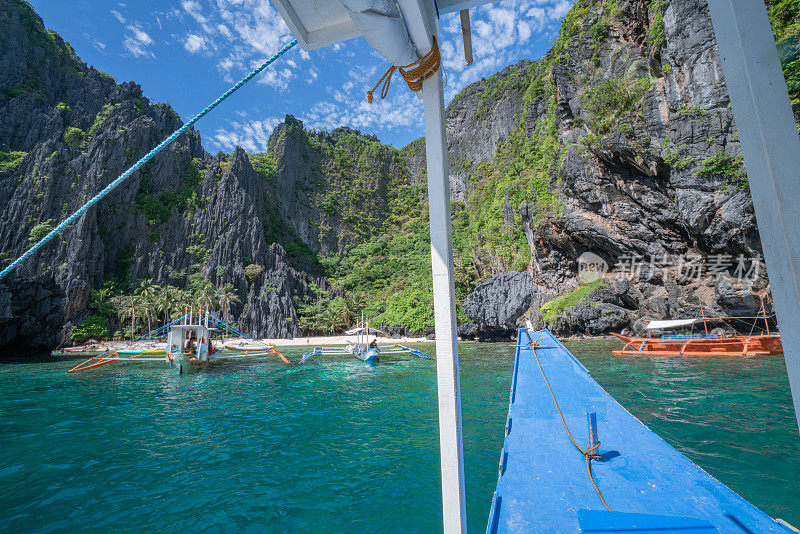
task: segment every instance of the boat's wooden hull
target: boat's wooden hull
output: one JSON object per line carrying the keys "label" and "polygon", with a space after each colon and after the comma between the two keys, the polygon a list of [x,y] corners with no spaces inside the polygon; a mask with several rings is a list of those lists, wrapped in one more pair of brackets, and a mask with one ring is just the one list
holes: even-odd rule
{"label": "boat's wooden hull", "polygon": [[783,352],[781,340],[779,335],[736,336],[725,338],[707,338],[683,340],[667,340],[656,338],[641,338],[625,336],[619,334],[611,333],[626,343],[623,349],[612,351],[615,354],[635,356],[646,355],[690,356],[707,356],[711,355],[726,356],[758,356],[782,354]]}

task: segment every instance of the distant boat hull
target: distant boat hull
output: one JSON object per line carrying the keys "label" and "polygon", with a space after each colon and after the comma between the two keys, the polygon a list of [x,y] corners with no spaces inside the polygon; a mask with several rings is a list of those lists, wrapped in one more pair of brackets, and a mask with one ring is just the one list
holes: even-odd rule
{"label": "distant boat hull", "polygon": [[377,363],[381,352],[379,349],[368,349],[363,352],[353,352],[353,356],[365,363]]}
{"label": "distant boat hull", "polygon": [[272,348],[267,345],[261,345],[257,346],[253,345],[242,345],[228,344],[224,344],[225,348],[232,351],[247,352],[260,352]]}
{"label": "distant boat hull", "polygon": [[712,337],[704,337],[692,339],[677,339],[643,338],[633,337],[612,333],[627,344],[622,349],[613,351],[614,354],[635,356],[646,355],[691,356],[707,356],[711,355],[726,356],[756,356],[775,355],[783,353],[780,335],[737,336],[724,338]]}

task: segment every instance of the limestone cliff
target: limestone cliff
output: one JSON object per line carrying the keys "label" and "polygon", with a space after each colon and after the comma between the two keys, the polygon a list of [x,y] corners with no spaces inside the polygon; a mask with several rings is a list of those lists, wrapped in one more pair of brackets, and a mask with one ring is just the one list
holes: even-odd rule
{"label": "limestone cliff", "polygon": [[[481,278],[512,270],[528,271],[540,294],[526,315],[563,333],[600,333],[629,326],[639,317],[673,317],[698,314],[701,300],[707,313],[752,315],[760,307],[759,295],[768,295],[768,282],[763,274],[741,287],[731,283],[739,257],[760,258],[761,248],[738,139],[706,3],[702,0],[579,0],[566,17],[551,51],[538,62],[523,61],[463,90],[447,108],[454,201],[464,202],[470,215],[470,234],[474,263]],[[634,259],[644,264],[628,280],[610,281],[554,315],[538,304],[579,290],[578,258],[588,251],[612,266]],[[731,259],[719,276],[686,277],[684,259],[693,257],[707,273],[720,257]],[[477,324],[466,324],[461,333],[496,332],[496,326],[464,309]],[[410,169],[417,174],[423,166],[424,153],[410,150]]]}
{"label": "limestone cliff", "polygon": [[[505,336],[525,317],[562,333],[601,333],[634,325],[642,316],[675,317],[697,313],[700,300],[708,313],[752,314],[769,288],[763,269],[750,284],[736,285],[733,263],[711,277],[686,277],[681,258],[691,258],[710,271],[715,257],[759,257],[760,245],[736,132],[705,1],[701,0],[579,0],[565,18],[552,50],[538,61],[523,60],[462,90],[448,106],[457,294],[463,335],[482,337]],[[196,131],[190,130],[0,285],[0,346],[48,347],[68,341],[73,327],[101,309],[91,294],[105,287],[123,293],[148,280],[197,294],[229,283],[238,297],[230,305],[232,321],[256,336],[295,336],[304,331],[338,331],[363,309],[396,333],[429,331],[432,321],[423,141],[418,140],[399,150],[347,127],[328,132],[307,131],[299,120],[289,117],[273,131],[266,153],[207,154]],[[10,261],[179,126],[182,122],[168,104],[150,102],[134,82],[117,84],[109,76],[82,63],[69,45],[45,26],[26,1],[0,0],[0,264]],[[768,1],[797,112],[797,15],[785,1]],[[636,257],[641,265],[626,278],[588,283],[578,277],[578,258],[587,253],[612,267]],[[121,326],[119,317],[107,314],[112,331]]]}
{"label": "limestone cliff", "polygon": [[[209,281],[215,287],[230,283],[239,297],[229,311],[239,326],[255,336],[288,337],[299,334],[297,306],[312,296],[308,285],[325,286],[315,253],[340,249],[380,228],[381,207],[387,188],[409,176],[398,151],[349,129],[307,135],[300,122],[289,117],[273,134],[268,154],[249,156],[242,150],[212,156],[203,150],[198,132],[190,130],[39,252],[0,285],[0,345],[45,347],[67,342],[70,331],[90,314],[90,292],[111,283],[121,291],[146,278],[157,284],[190,287]],[[69,45],[44,25],[26,1],[2,0],[0,7],[0,66],[0,249],[6,262],[18,255],[182,124],[170,105],[150,102],[134,82],[117,85],[108,75],[82,64]],[[348,190],[347,159],[368,146],[370,154],[352,163],[367,167],[370,183],[352,193],[350,200],[368,213],[357,221],[340,217],[339,196],[319,198],[314,191]]]}

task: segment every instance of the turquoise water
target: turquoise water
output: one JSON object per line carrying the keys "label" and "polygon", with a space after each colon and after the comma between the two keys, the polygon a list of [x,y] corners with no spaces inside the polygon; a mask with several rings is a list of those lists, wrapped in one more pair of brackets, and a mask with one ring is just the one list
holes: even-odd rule
{"label": "turquoise water", "polygon": [[[397,361],[370,367],[352,359],[331,358],[303,366],[288,366],[279,362],[225,362],[202,372],[178,375],[158,365],[112,366],[71,376],[63,372],[76,362],[7,363],[0,366],[0,419],[2,442],[0,449],[0,524],[3,530],[34,532],[175,530],[205,528],[212,531],[293,532],[440,532],[440,512],[435,361]],[[798,524],[800,495],[800,438],[797,434],[782,359],[634,359],[611,356],[609,342],[581,342],[568,345],[623,405],[706,469],[771,514]],[[464,344],[462,348],[462,386],[469,528],[474,532],[483,531],[495,483],[514,351],[510,344]],[[285,353],[296,362],[302,350],[289,348]]]}

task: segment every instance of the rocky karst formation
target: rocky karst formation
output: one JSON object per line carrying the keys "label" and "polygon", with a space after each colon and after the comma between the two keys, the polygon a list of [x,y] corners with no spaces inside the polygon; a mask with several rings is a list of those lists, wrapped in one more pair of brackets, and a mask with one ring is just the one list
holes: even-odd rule
{"label": "rocky karst formation", "polygon": [[[532,307],[515,317],[517,325],[526,316],[563,334],[584,333],[597,334],[630,326],[640,317],[674,317],[698,315],[701,300],[707,314],[755,314],[761,305],[758,296],[769,294],[763,268],[750,284],[736,284],[737,258],[760,258],[761,248],[735,126],[706,3],[702,0],[650,2],[643,0],[578,1],[567,16],[552,50],[538,62],[523,61],[463,90],[447,109],[454,200],[464,202],[473,217],[480,217],[474,232],[475,265],[481,276],[493,276],[465,300],[464,311],[473,322],[461,327],[462,335],[498,334],[496,317],[486,317],[483,310],[504,307],[504,292],[487,296],[486,287],[506,285],[504,271],[525,267],[537,290]],[[577,300],[568,295],[582,285],[578,277],[578,257],[587,251],[598,255],[610,265],[635,261],[646,263],[631,280],[611,280]],[[685,258],[696,257],[706,272],[715,264],[725,263],[724,276],[687,277]],[[570,306],[555,318],[539,312],[538,305],[559,296],[569,297]],[[410,168],[416,175],[424,165],[424,151],[410,151]],[[516,303],[503,310],[515,316]],[[484,306],[466,306],[478,298]],[[491,202],[492,213],[480,213]]]}
{"label": "rocky karst formation", "polygon": [[[737,269],[729,263],[717,277],[686,277],[678,258],[692,257],[708,270],[716,258],[759,257],[760,246],[733,120],[706,5],[703,0],[579,0],[565,18],[552,50],[538,61],[524,60],[462,90],[448,107],[457,285],[467,319],[460,330],[465,337],[505,337],[526,317],[561,334],[600,333],[640,324],[642,316],[671,317],[696,314],[701,300],[707,313],[753,314],[768,288],[763,269],[750,285],[731,283]],[[230,308],[235,323],[257,336],[294,336],[309,304],[350,297],[357,289],[381,301],[373,303],[395,332],[424,331],[431,322],[426,228],[424,143],[418,140],[399,151],[347,127],[328,132],[307,131],[299,120],[289,117],[272,132],[267,153],[207,154],[192,129],[0,284],[0,346],[48,347],[67,341],[72,327],[90,316],[90,292],[111,281],[119,288],[150,277],[155,283],[186,287],[200,280],[233,285],[241,301]],[[182,124],[168,104],[150,102],[134,82],[116,84],[109,76],[82,63],[69,45],[45,26],[26,1],[0,0],[0,211],[0,249],[7,263]],[[639,258],[631,276],[586,284],[578,277],[578,258],[589,251],[612,267]]]}
{"label": "rocky karst formation", "polygon": [[[199,276],[217,285],[232,283],[241,300],[230,309],[239,326],[256,336],[289,337],[298,334],[297,305],[309,297],[309,284],[325,285],[313,260],[313,251],[336,250],[348,244],[347,222],[333,216],[319,216],[308,204],[307,191],[338,179],[328,160],[346,157],[347,148],[331,148],[343,136],[350,146],[370,145],[376,195],[364,205],[376,208],[372,218],[380,217],[380,189],[409,175],[395,149],[381,147],[375,138],[347,129],[315,134],[311,145],[301,123],[289,117],[273,134],[268,153],[252,159],[242,150],[212,156],[203,150],[198,132],[190,130],[39,252],[0,285],[0,345],[48,347],[67,341],[71,328],[89,316],[90,292],[111,281],[121,287],[149,277],[154,283],[184,286]],[[0,174],[0,247],[6,262],[21,252],[182,124],[170,105],[150,102],[134,82],[118,85],[107,75],[84,65],[55,33],[46,29],[26,1],[4,0],[0,3],[0,66],[0,148],[3,158]],[[321,223],[331,228],[326,237],[316,231]]]}

